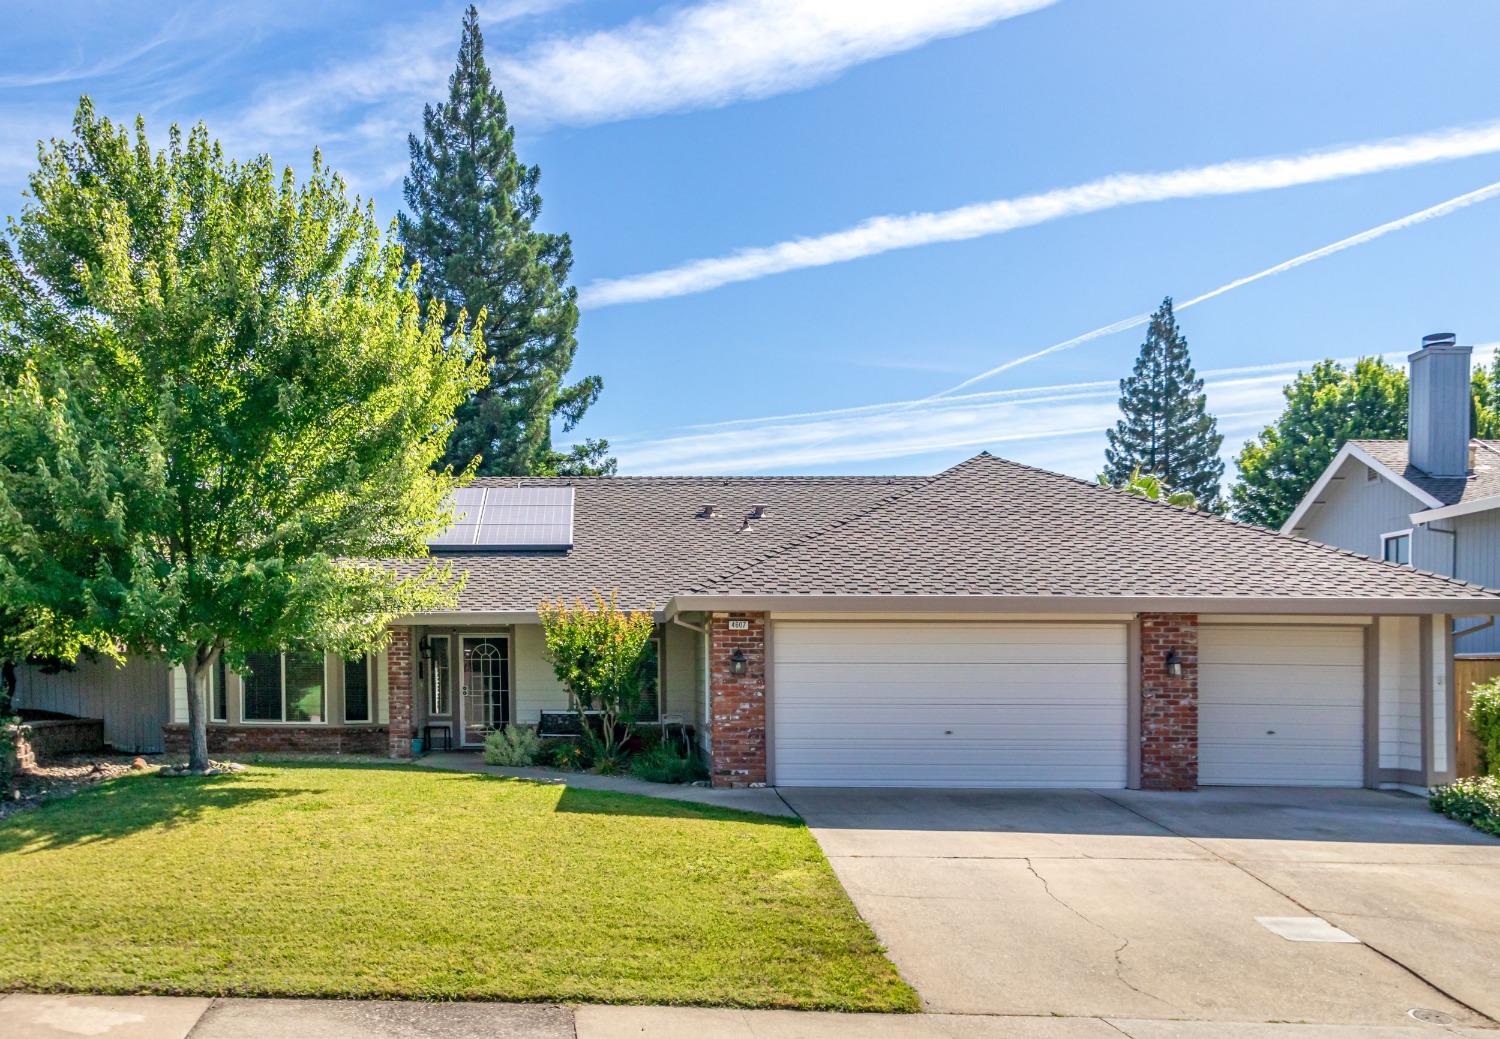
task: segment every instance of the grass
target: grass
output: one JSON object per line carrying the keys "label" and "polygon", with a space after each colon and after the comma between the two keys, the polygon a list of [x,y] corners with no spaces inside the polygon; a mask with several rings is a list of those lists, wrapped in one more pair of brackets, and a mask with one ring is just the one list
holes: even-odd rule
{"label": "grass", "polygon": [[127,776],[0,823],[0,989],[259,996],[318,996],[688,1004],[885,1011],[916,1010],[917,1002],[845,895],[810,834],[800,822],[672,801],[395,766],[276,765],[234,776],[172,779]]}

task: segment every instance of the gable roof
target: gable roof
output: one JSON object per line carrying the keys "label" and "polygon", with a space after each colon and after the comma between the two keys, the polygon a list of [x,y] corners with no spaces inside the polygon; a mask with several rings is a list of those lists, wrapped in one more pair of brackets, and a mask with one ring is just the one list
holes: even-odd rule
{"label": "gable roof", "polygon": [[1355,439],[1346,442],[1298,504],[1281,528],[1282,533],[1291,533],[1303,528],[1305,518],[1311,510],[1322,503],[1322,496],[1328,484],[1349,459],[1353,458],[1379,473],[1414,499],[1413,522],[1425,522],[1453,515],[1500,507],[1500,441],[1474,439],[1469,442],[1476,448],[1476,462],[1473,472],[1466,477],[1433,477],[1410,463],[1408,441]]}
{"label": "gable roof", "polygon": [[[1289,603],[1310,612],[1371,611],[1378,601],[1399,612],[1500,611],[1500,593],[1210,515],[1137,498],[1115,490],[982,454],[933,477],[612,477],[565,479],[480,479],[478,486],[571,486],[575,488],[574,545],[569,551],[488,550],[434,553],[467,577],[456,612],[434,617],[488,615],[499,622],[533,615],[540,602],[617,592],[622,607],[670,613],[683,609],[730,609],[752,597],[809,597],[819,602],[896,603],[926,598],[974,609],[985,603],[1044,610],[1046,602],[1088,604],[1095,610],[1154,609],[1285,612]],[[407,573],[426,564],[413,560],[392,564]],[[756,505],[764,506],[764,517],[744,523]],[[718,506],[713,517],[701,515],[706,504]]]}
{"label": "gable roof", "polygon": [[1500,594],[1476,585],[1375,560],[1358,554],[1211,515],[1138,498],[1116,490],[990,456],[986,453],[807,535],[772,548],[733,571],[696,584],[691,592],[724,596],[956,596],[1187,600],[1222,599],[1226,607],[1247,599],[1500,600]]}
{"label": "gable roof", "polygon": [[1430,494],[1442,507],[1500,495],[1500,441],[1474,439],[1470,442],[1476,449],[1476,463],[1472,474],[1466,478],[1439,478],[1430,476],[1410,463],[1407,442],[1395,440],[1361,440],[1353,441],[1388,469]]}

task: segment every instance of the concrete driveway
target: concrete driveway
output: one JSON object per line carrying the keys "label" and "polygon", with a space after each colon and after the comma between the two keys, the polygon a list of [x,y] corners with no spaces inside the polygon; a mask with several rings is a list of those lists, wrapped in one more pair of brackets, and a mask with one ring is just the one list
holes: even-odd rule
{"label": "concrete driveway", "polygon": [[[807,820],[852,898],[931,1011],[944,1013],[1407,1025],[1414,1010],[1459,1024],[1491,1026],[1500,1018],[1500,842],[1437,816],[1415,797],[1367,791],[1220,789],[1188,794],[1138,792],[783,790],[783,795]],[[1290,941],[1256,919],[1318,917],[1359,941]]]}

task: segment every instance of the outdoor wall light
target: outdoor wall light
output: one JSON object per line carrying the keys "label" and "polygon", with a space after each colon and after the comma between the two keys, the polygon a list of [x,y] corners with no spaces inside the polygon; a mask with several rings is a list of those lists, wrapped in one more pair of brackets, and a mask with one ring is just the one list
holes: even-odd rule
{"label": "outdoor wall light", "polygon": [[1181,677],[1183,670],[1181,656],[1176,648],[1168,651],[1165,660],[1168,673],[1171,677]]}
{"label": "outdoor wall light", "polygon": [[741,676],[745,674],[748,666],[748,662],[743,650],[737,648],[733,652],[730,657],[729,665],[731,674],[737,676]]}

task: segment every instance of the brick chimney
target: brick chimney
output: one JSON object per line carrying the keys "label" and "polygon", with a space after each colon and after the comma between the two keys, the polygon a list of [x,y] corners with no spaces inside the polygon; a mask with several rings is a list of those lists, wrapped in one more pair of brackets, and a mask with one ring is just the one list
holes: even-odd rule
{"label": "brick chimney", "polygon": [[1468,469],[1471,413],[1470,394],[1470,357],[1473,347],[1457,345],[1453,333],[1435,333],[1423,337],[1421,349],[1409,356],[1410,373],[1409,396],[1409,463],[1432,477],[1465,477]]}

